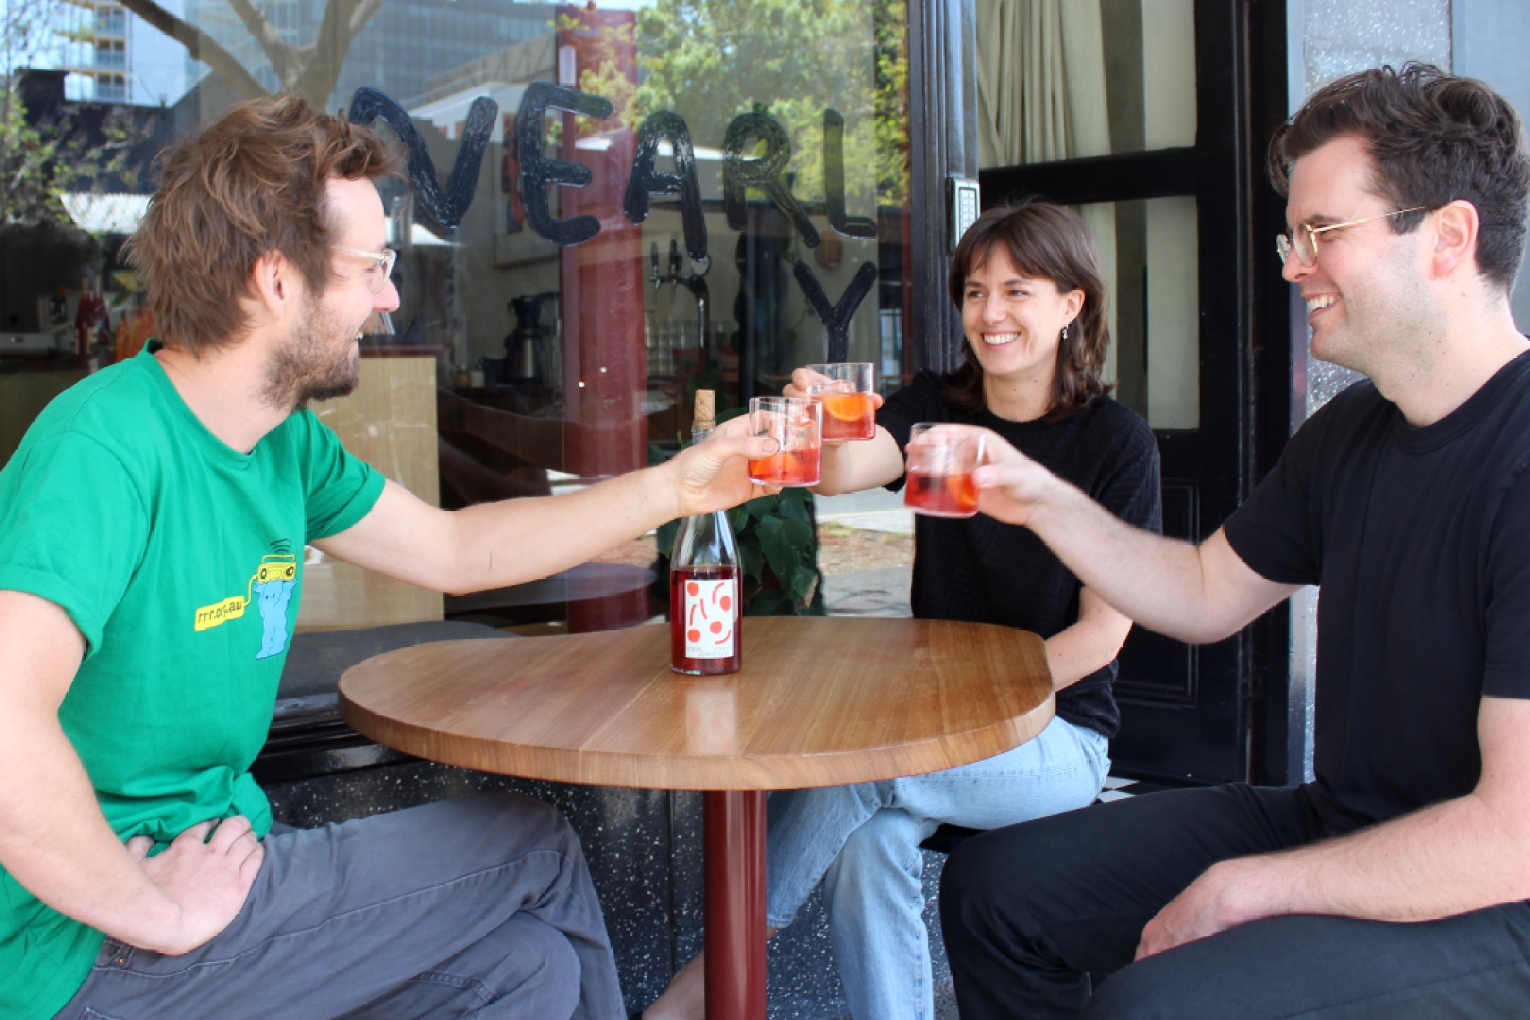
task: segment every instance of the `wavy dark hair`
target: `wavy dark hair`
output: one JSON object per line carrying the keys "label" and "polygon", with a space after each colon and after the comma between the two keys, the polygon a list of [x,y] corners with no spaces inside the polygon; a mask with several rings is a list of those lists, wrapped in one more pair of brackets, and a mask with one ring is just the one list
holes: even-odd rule
{"label": "wavy dark hair", "polygon": [[[954,253],[949,276],[950,296],[958,309],[963,308],[966,280],[997,249],[1002,249],[1025,276],[1052,281],[1061,294],[1080,289],[1084,294],[1084,304],[1057,350],[1052,402],[1043,420],[1057,420],[1077,413],[1114,388],[1101,378],[1110,341],[1106,308],[1106,287],[1099,268],[1097,249],[1082,220],[1071,209],[1032,197],[988,210],[967,230]],[[944,377],[943,397],[955,406],[969,412],[986,408],[983,371],[970,342],[964,344],[965,363]]]}
{"label": "wavy dark hair", "polygon": [[[1360,136],[1376,168],[1372,190],[1395,208],[1437,209],[1455,200],[1467,200],[1477,209],[1480,223],[1475,263],[1482,278],[1511,289],[1525,247],[1527,196],[1530,192],[1530,159],[1526,153],[1519,116],[1503,97],[1478,80],[1446,74],[1432,65],[1410,62],[1399,72],[1388,65],[1343,77],[1316,91],[1271,140],[1266,169],[1277,192],[1287,196],[1293,163],[1338,137]],[[1416,230],[1428,212],[1422,211],[1389,217],[1387,221],[1396,235]]]}

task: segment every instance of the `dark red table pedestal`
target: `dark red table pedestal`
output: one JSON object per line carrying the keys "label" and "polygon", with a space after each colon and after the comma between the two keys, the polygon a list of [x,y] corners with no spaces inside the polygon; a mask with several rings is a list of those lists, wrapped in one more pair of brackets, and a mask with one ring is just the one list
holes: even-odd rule
{"label": "dark red table pedestal", "polygon": [[708,1020],[766,1020],[766,793],[761,791],[708,791],[704,793],[705,1005]]}

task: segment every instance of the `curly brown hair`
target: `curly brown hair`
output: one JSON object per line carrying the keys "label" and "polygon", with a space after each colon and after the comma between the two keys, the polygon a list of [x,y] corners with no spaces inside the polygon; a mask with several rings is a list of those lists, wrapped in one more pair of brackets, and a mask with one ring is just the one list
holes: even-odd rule
{"label": "curly brown hair", "polygon": [[[1057,350],[1052,402],[1043,420],[1057,420],[1076,413],[1115,388],[1102,377],[1110,341],[1105,287],[1094,243],[1079,215],[1062,206],[1029,196],[1017,203],[988,209],[964,234],[953,257],[948,281],[951,297],[958,310],[962,309],[968,275],[1001,246],[1017,269],[1028,276],[1051,281],[1061,294],[1080,289],[1085,294],[1083,306]],[[986,407],[982,368],[970,343],[964,344],[964,364],[944,377],[943,397],[960,409],[971,412]]]}
{"label": "curly brown hair", "polygon": [[275,250],[296,265],[310,294],[323,295],[331,278],[333,226],[327,213],[326,184],[333,177],[370,180],[398,172],[399,156],[372,130],[314,110],[300,95],[286,94],[239,102],[199,133],[178,140],[161,152],[159,185],[127,249],[128,262],[142,275],[161,341],[196,355],[214,345],[242,340],[247,328],[241,309],[257,259]]}
{"label": "curly brown hair", "polygon": [[1422,209],[1388,218],[1393,233],[1404,234],[1416,229],[1428,212],[1458,199],[1475,206],[1480,221],[1476,260],[1480,276],[1507,289],[1512,287],[1525,246],[1530,170],[1519,117],[1512,106],[1491,88],[1477,80],[1447,74],[1432,65],[1409,62],[1398,72],[1388,65],[1343,77],[1315,92],[1289,122],[1277,130],[1269,146],[1267,172],[1277,192],[1287,196],[1294,162],[1339,137],[1361,137],[1376,168],[1373,191],[1397,209]]}

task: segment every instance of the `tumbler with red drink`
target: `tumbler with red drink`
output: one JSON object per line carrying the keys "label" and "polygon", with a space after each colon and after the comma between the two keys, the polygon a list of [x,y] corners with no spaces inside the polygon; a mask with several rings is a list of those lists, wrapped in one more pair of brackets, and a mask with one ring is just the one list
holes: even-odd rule
{"label": "tumbler with red drink", "polygon": [[873,439],[876,433],[875,408],[872,396],[874,389],[873,365],[869,363],[830,363],[805,366],[815,378],[806,388],[807,395],[823,403],[823,437],[824,442],[863,441]]}
{"label": "tumbler with red drink", "polygon": [[906,449],[907,463],[904,494],[905,505],[916,512],[932,516],[959,518],[971,517],[977,513],[978,491],[972,473],[982,460],[983,434],[981,430],[958,425],[921,423],[913,426],[909,443]]}
{"label": "tumbler with red drink", "polygon": [[821,480],[822,403],[812,399],[782,397],[755,397],[750,400],[750,418],[753,435],[768,435],[777,441],[778,450],[765,458],[748,460],[747,465],[749,479],[759,484],[783,486],[812,486]]}

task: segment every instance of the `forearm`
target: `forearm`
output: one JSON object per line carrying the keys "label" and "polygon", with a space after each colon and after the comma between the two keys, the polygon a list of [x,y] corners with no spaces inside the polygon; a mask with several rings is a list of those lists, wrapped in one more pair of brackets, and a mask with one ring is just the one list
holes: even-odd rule
{"label": "forearm", "polygon": [[1055,691],[1060,691],[1067,687],[1107,666],[1119,652],[1119,641],[1112,647],[1082,625],[1076,624],[1045,640],[1046,656]]}
{"label": "forearm", "polygon": [[1107,603],[1139,625],[1190,643],[1208,643],[1228,637],[1282,595],[1272,587],[1268,598],[1252,604],[1240,593],[1219,589],[1214,573],[1206,570],[1206,556],[1234,556],[1219,532],[1202,547],[1127,525],[1070,484],[1057,480],[1055,489],[1027,523],[1072,572]]}
{"label": "forearm", "polygon": [[1404,922],[1429,920],[1530,897],[1530,839],[1475,794],[1435,805],[1348,836],[1281,853],[1226,862],[1216,867],[1227,872],[1226,880],[1247,900],[1251,917],[1291,914],[1319,914]]}
{"label": "forearm", "polygon": [[1045,645],[1054,691],[1061,690],[1109,665],[1118,655],[1132,626],[1129,619],[1112,608],[1092,589],[1082,588],[1079,593],[1079,617],[1075,623],[1047,639]]}
{"label": "forearm", "polygon": [[458,593],[503,587],[545,577],[576,565],[647,532],[681,514],[675,488],[665,464],[613,478],[568,495],[522,498],[464,508],[453,515],[456,537],[450,592]]}
{"label": "forearm", "polygon": [[0,850],[0,863],[20,884],[54,910],[131,944],[153,948],[157,934],[175,929],[178,907],[158,890],[108,826],[80,760],[57,723],[24,722],[12,715],[10,723],[0,724]]}
{"label": "forearm", "polygon": [[822,446],[821,482],[811,490],[816,494],[828,496],[850,493],[886,485],[901,475],[903,468],[902,456],[895,441],[885,428],[879,427],[872,440],[857,442],[827,443]]}

